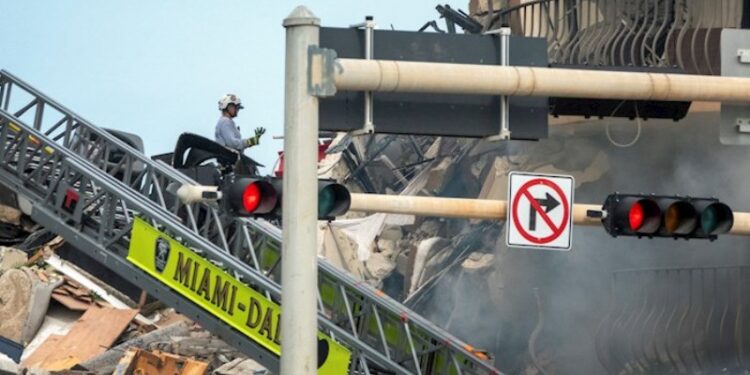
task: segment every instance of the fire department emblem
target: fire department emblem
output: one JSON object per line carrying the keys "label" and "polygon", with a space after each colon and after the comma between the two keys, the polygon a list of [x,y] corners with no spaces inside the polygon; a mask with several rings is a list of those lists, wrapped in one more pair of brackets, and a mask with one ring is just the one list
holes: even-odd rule
{"label": "fire department emblem", "polygon": [[170,250],[170,246],[169,241],[163,238],[159,237],[156,242],[155,255],[155,267],[158,272],[163,272],[166,267]]}

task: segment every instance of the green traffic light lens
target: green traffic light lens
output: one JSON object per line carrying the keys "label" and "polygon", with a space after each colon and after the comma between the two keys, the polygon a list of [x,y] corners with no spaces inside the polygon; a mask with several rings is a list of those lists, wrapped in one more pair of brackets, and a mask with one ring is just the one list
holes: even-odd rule
{"label": "green traffic light lens", "polygon": [[333,189],[326,188],[319,191],[318,202],[318,217],[326,217],[333,209],[336,202],[336,196]]}
{"label": "green traffic light lens", "polygon": [[702,213],[701,222],[702,228],[704,232],[709,233],[713,232],[715,230],[718,220],[716,210],[710,207]]}
{"label": "green traffic light lens", "polygon": [[703,232],[710,235],[727,233],[733,225],[733,214],[731,210],[726,204],[716,202],[710,205],[704,209],[701,215],[701,227]]}

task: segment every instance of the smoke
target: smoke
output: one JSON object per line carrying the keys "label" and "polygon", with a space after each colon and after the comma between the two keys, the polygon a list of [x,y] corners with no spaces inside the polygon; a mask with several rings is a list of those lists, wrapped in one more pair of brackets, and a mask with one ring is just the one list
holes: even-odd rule
{"label": "smoke", "polygon": [[[710,353],[696,353],[698,360],[679,359],[712,339],[711,331],[720,329],[708,317],[709,308],[719,302],[701,297],[702,307],[687,307],[690,293],[687,288],[705,281],[658,283],[620,281],[617,293],[612,294],[613,272],[627,269],[707,267],[747,265],[747,238],[737,236],[722,236],[717,241],[660,239],[612,238],[600,227],[574,227],[571,252],[511,249],[505,247],[503,223],[484,223],[494,229],[494,238],[479,237],[471,246],[473,251],[490,252],[495,255],[495,265],[488,273],[466,274],[458,264],[432,290],[429,302],[416,307],[419,312],[474,346],[484,348],[495,354],[496,367],[508,373],[539,373],[538,366],[547,374],[600,374],[625,372],[654,373],[683,370],[688,371],[707,361]],[[719,113],[698,113],[680,122],[653,120],[644,122],[641,137],[633,147],[621,148],[611,145],[604,133],[604,121],[610,121],[612,136],[618,139],[628,139],[633,123],[626,120],[607,120],[551,127],[549,139],[534,143],[513,142],[484,148],[495,157],[512,158],[520,171],[551,170],[582,176],[597,175],[596,179],[578,184],[575,195],[577,203],[601,203],[609,193],[649,193],[717,197],[737,211],[748,210],[745,197],[750,181],[750,148],[722,146],[718,139]],[[616,354],[622,361],[607,369],[598,358],[616,350],[623,337],[611,337],[613,332],[626,333],[629,329],[643,331],[639,337],[628,342],[628,351]],[[682,347],[678,341],[674,353],[658,352],[649,344],[671,335],[681,320],[679,340],[695,343]],[[717,348],[733,355],[715,355],[713,359],[742,358],[741,352],[720,345],[743,340],[717,337]],[[591,164],[603,152],[610,167],[598,175],[592,172]],[[719,287],[736,288],[745,279],[728,277]],[[737,299],[730,296],[716,310],[738,305]],[[734,326],[740,338],[747,336],[747,324]],[[625,363],[628,355],[642,356],[641,364]],[[736,359],[732,363],[716,364],[730,370],[740,362]],[[650,357],[639,352],[640,346],[653,351]],[[636,299],[637,303],[625,303],[623,295]],[[536,328],[537,333],[530,351],[529,340]],[[742,322],[744,315],[736,312],[733,319]],[[651,309],[670,311],[661,317]],[[614,331],[601,330],[606,325],[619,327]],[[544,317],[543,322],[539,321],[539,304]],[[536,288],[540,298],[538,306],[534,293]],[[612,322],[613,308],[619,320]],[[696,323],[702,319],[708,322],[702,326]]]}

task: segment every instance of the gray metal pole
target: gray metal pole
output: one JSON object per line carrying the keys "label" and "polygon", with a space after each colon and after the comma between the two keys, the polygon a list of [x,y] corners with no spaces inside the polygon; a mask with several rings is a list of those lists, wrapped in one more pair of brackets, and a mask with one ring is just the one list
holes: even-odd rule
{"label": "gray metal pole", "polygon": [[304,6],[298,6],[283,22],[286,32],[285,101],[284,166],[282,217],[283,229],[282,262],[281,375],[313,375],[317,373],[317,257],[316,253],[317,235],[317,150],[318,128],[318,99],[308,93],[308,46],[318,46],[320,20]]}

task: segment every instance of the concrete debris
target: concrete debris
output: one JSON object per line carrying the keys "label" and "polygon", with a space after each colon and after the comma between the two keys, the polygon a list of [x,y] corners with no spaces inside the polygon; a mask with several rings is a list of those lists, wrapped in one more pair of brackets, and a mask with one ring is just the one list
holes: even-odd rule
{"label": "concrete debris", "polygon": [[365,262],[367,269],[372,277],[376,280],[382,280],[388,275],[396,268],[396,264],[389,256],[384,253],[376,253],[371,255],[369,259]]}
{"label": "concrete debris", "polygon": [[15,268],[25,265],[28,259],[26,253],[20,250],[10,247],[0,246],[0,273],[1,273],[10,269]]}
{"label": "concrete debris", "polygon": [[442,227],[441,223],[437,220],[426,220],[421,225],[418,230],[419,233],[426,237],[434,237],[438,235]]}
{"label": "concrete debris", "polygon": [[394,241],[399,241],[404,237],[402,226],[388,225],[384,227],[379,236],[380,239]]}
{"label": "concrete debris", "polygon": [[0,221],[5,223],[10,224],[17,226],[21,226],[21,220],[22,212],[19,210],[12,207],[6,205],[0,204]]}
{"label": "concrete debris", "polygon": [[243,375],[247,374],[252,375],[272,375],[269,371],[251,359],[238,358],[223,365],[212,372],[213,375]]}
{"label": "concrete debris", "polygon": [[393,255],[396,250],[397,242],[392,240],[382,239],[382,238],[377,241],[377,245],[376,252],[389,257]]}
{"label": "concrete debris", "polygon": [[428,261],[434,256],[436,252],[446,247],[450,243],[446,239],[438,237],[431,237],[420,242],[414,253],[413,271],[411,277],[409,289],[409,294],[413,293],[419,286],[422,280],[426,280],[424,271]]}
{"label": "concrete debris", "polygon": [[467,259],[462,262],[462,268],[467,272],[472,273],[476,273],[490,269],[494,265],[495,255],[488,253],[473,252],[469,255]]}
{"label": "concrete debris", "polygon": [[18,269],[11,269],[4,272],[0,278],[0,336],[1,336],[16,342],[22,342],[24,330],[28,323],[30,308],[33,282],[31,278],[25,271]]}
{"label": "concrete debris", "polygon": [[323,225],[319,233],[319,237],[322,241],[321,247],[319,248],[318,255],[325,258],[337,267],[344,270],[357,277],[364,279],[367,271],[364,265],[360,260],[360,255],[358,251],[358,244],[343,232],[343,230],[332,225]]}
{"label": "concrete debris", "polygon": [[425,190],[433,194],[435,194],[441,191],[446,181],[446,176],[452,173],[454,165],[453,160],[449,158],[445,158],[434,168],[430,171],[428,180],[424,187]]}

